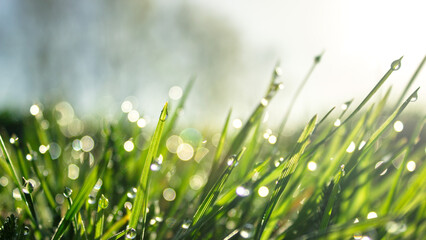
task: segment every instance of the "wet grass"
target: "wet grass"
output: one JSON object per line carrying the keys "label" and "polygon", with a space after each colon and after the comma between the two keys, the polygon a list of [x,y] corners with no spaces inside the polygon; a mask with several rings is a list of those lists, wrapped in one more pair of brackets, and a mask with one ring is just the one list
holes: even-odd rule
{"label": "wet grass", "polygon": [[[220,133],[200,132],[194,128],[178,129],[176,125],[194,81],[190,80],[178,102],[166,103],[158,118],[147,126],[144,116],[132,119],[132,103],[127,101],[122,104],[123,114],[113,122],[100,121],[84,122],[78,119],[69,104],[63,102],[44,110],[41,105],[32,105],[30,116],[24,119],[18,130],[9,128],[2,123],[0,165],[0,190],[1,220],[0,239],[179,239],[421,239],[426,232],[426,180],[424,127],[425,117],[422,112],[403,126],[404,110],[416,102],[418,89],[409,91],[425,61],[421,63],[396,102],[392,101],[390,88],[382,98],[376,95],[387,79],[401,67],[402,58],[394,61],[386,73],[363,99],[345,102],[342,107],[318,113],[291,137],[286,134],[286,123],[291,116],[292,108],[311,75],[322,59],[318,56],[294,95],[279,127],[275,130],[269,129],[263,121],[266,109],[282,86],[279,65],[274,70],[267,91],[245,123],[239,128],[231,127],[232,111],[224,112],[224,124]],[[351,110],[352,102],[361,102]]]}

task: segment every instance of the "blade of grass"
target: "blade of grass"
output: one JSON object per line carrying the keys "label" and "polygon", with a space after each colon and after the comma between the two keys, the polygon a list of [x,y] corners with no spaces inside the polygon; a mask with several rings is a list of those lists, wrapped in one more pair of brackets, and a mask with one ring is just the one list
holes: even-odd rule
{"label": "blade of grass", "polygon": [[206,212],[214,203],[223,188],[225,183],[232,171],[235,166],[237,165],[245,150],[245,148],[243,148],[236,156],[232,156],[227,160],[227,164],[228,166],[223,173],[216,183],[211,189],[207,195],[199,206],[193,218],[192,224],[196,224],[200,219]]}
{"label": "blade of grass", "polygon": [[421,136],[417,135],[420,134],[424,125],[426,119],[424,117],[423,120],[419,122],[415,129],[414,130],[408,143],[405,148],[405,155],[401,164],[396,174],[393,179],[393,183],[390,189],[387,197],[383,205],[382,210],[383,213],[386,214],[390,212],[392,205],[394,201],[396,190],[400,181],[401,181],[401,177],[404,169],[406,169],[404,167],[410,155],[410,153],[412,149],[413,148],[417,138]]}
{"label": "blade of grass", "polygon": [[[219,161],[222,154],[225,143],[226,136],[230,119],[232,111],[232,109],[230,109],[226,118],[221,134],[215,154],[213,160],[212,166],[209,174],[207,183],[213,183],[215,179],[213,179],[216,175],[214,174],[218,169],[220,163]],[[208,189],[210,189],[211,185],[211,184],[204,186],[204,191],[200,199],[204,199],[205,197],[208,193]]]}
{"label": "blade of grass", "polygon": [[142,168],[136,196],[132,209],[128,226],[129,229],[136,229],[138,221],[141,216],[142,219],[142,230],[141,237],[145,236],[144,235],[146,222],[147,207],[148,203],[149,183],[150,167],[157,153],[162,133],[167,115],[167,110],[168,102],[164,106],[160,115],[159,120],[150,144],[147,155]]}
{"label": "blade of grass", "polygon": [[396,103],[397,105],[401,104],[405,96],[412,85],[417,77],[419,73],[423,67],[426,61],[426,54],[423,59],[419,65],[411,78],[404,89],[399,98],[397,102]]}
{"label": "blade of grass", "polygon": [[[287,122],[290,116],[292,110],[298,98],[309,79],[317,65],[319,64],[324,53],[324,50],[322,53],[315,57],[312,65],[305,77],[298,87],[293,97],[290,102],[286,112],[285,113],[278,130],[277,142],[279,142],[280,137],[285,128]],[[275,144],[276,147],[279,144]]]}
{"label": "blade of grass", "polygon": [[30,203],[28,202],[26,197],[23,191],[23,188],[21,184],[20,185],[19,177],[16,172],[12,162],[10,158],[10,156],[6,148],[5,144],[1,135],[0,136],[0,144],[3,157],[7,164],[7,166],[11,175],[10,177],[12,178],[16,186],[18,187],[20,195],[21,195],[21,199],[25,201],[26,205],[26,209],[29,213],[31,217],[31,219],[36,229],[40,228],[38,223],[37,218],[34,211],[31,211]]}
{"label": "blade of grass", "polygon": [[[72,221],[72,220],[79,211],[88,198],[91,191],[100,177],[101,179],[108,164],[112,154],[112,149],[107,149],[109,150],[105,150],[104,155],[101,159],[101,163],[95,166],[86,178],[84,183],[82,187],[79,191],[72,206],[68,210],[65,215],[62,219],[51,240],[56,240],[61,238],[61,237],[65,232],[67,228]],[[110,143],[110,140],[108,140],[107,147]]]}
{"label": "blade of grass", "polygon": [[95,238],[96,240],[100,239],[102,234],[103,234],[104,218],[104,208],[105,210],[108,206],[108,202],[109,203],[108,199],[102,194],[98,202],[98,206],[96,215],[97,221],[96,220],[95,234]]}
{"label": "blade of grass", "polygon": [[319,229],[320,233],[325,233],[327,229],[330,219],[333,210],[334,204],[338,197],[338,194],[340,186],[340,180],[341,178],[344,174],[344,166],[342,166],[340,170],[335,177],[334,181],[334,185],[330,196],[325,209],[324,214],[321,221]]}
{"label": "blade of grass", "polygon": [[285,188],[297,166],[299,160],[306,147],[309,143],[309,139],[315,127],[317,120],[317,115],[315,115],[306,126],[299,138],[293,152],[285,163],[285,167],[277,181],[275,188],[268,203],[265,208],[260,222],[257,227],[254,239],[260,239],[274,208],[282,194]]}
{"label": "blade of grass", "polygon": [[[399,69],[401,65],[401,61],[403,57],[401,57],[401,58],[394,61],[392,63],[390,68],[374,87],[367,95],[351,114],[339,125],[342,126],[345,124],[357,114],[366,104],[371,98],[378,90],[390,76],[393,72]],[[337,131],[338,128],[335,128],[321,140],[306,151],[304,155],[308,155],[312,154],[315,149],[322,144]]]}

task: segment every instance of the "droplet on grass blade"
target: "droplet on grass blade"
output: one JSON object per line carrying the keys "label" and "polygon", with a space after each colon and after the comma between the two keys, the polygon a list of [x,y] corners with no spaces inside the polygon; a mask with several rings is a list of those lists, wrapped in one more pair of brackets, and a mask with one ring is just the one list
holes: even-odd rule
{"label": "droplet on grass blade", "polygon": [[34,188],[34,186],[32,182],[25,180],[24,188],[22,190],[25,194],[29,194],[33,192]]}
{"label": "droplet on grass blade", "polygon": [[246,224],[242,227],[242,228],[240,232],[240,236],[245,239],[251,238],[253,236],[254,230],[254,226],[252,224],[248,223]]}
{"label": "droplet on grass blade", "polygon": [[30,108],[30,111],[31,115],[35,116],[39,114],[40,112],[40,108],[39,106],[34,104],[34,106],[33,104]]}
{"label": "droplet on grass blade", "polygon": [[71,197],[72,193],[73,192],[71,188],[67,187],[65,187],[63,194],[65,198],[67,198]]}
{"label": "droplet on grass blade", "polygon": [[131,191],[128,192],[127,195],[128,198],[132,199],[136,197],[137,189],[138,188],[132,188]]}
{"label": "droplet on grass blade", "polygon": [[28,226],[24,226],[23,232],[23,236],[24,234],[25,236],[29,234],[30,232],[30,230]]}
{"label": "droplet on grass blade", "polygon": [[128,228],[126,234],[126,238],[129,239],[134,239],[136,237],[137,233],[135,229],[133,228]]}
{"label": "droplet on grass blade", "polygon": [[102,194],[100,199],[99,200],[99,205],[102,209],[106,209],[107,208],[109,204],[109,200]]}
{"label": "droplet on grass blade", "polygon": [[401,59],[403,58],[396,60],[392,62],[391,66],[392,70],[396,71],[397,70],[401,67]]}
{"label": "droplet on grass blade", "polygon": [[91,195],[90,195],[88,199],[88,203],[92,205],[96,203],[96,197]]}
{"label": "droplet on grass blade", "polygon": [[413,102],[417,101],[418,97],[418,95],[416,91],[414,95],[410,100],[412,102]]}
{"label": "droplet on grass blade", "polygon": [[248,189],[242,186],[238,186],[236,189],[236,194],[241,197],[245,197],[249,196],[251,191]]}
{"label": "droplet on grass blade", "polygon": [[228,158],[227,163],[228,166],[230,166],[234,164],[235,164],[236,160],[237,155],[236,157],[236,155],[232,155],[232,156]]}
{"label": "droplet on grass blade", "polygon": [[191,220],[185,220],[182,225],[181,224],[182,229],[187,229],[191,226],[192,222]]}
{"label": "droplet on grass blade", "polygon": [[334,126],[337,127],[341,125],[341,121],[342,120],[338,119],[334,122]]}

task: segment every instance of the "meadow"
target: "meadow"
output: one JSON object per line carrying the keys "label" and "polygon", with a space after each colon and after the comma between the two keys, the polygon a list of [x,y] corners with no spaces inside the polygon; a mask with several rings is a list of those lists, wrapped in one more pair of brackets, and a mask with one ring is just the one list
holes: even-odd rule
{"label": "meadow", "polygon": [[285,91],[280,80],[281,69],[278,65],[274,69],[266,93],[245,121],[232,118],[232,110],[224,109],[224,119],[221,133],[205,132],[192,128],[178,128],[179,117],[195,80],[188,81],[179,100],[167,102],[159,112],[153,128],[147,127],[145,118],[139,114],[130,101],[124,101],[121,106],[122,113],[112,121],[101,119],[86,122],[78,118],[70,104],[63,102],[52,105],[34,104],[27,115],[14,124],[1,123],[0,186],[0,239],[284,239],[421,239],[426,233],[426,167],[424,163],[426,155],[426,144],[424,130],[425,112],[405,116],[404,109],[416,102],[418,89],[412,90],[416,78],[424,63],[422,62],[403,90],[388,89],[384,95],[377,94],[387,79],[401,67],[402,57],[392,62],[389,69],[363,99],[352,100],[314,115],[299,129],[292,129],[293,135],[286,134],[293,106],[322,57],[318,55],[293,97],[280,125],[274,130],[264,124],[265,112],[278,91]]}

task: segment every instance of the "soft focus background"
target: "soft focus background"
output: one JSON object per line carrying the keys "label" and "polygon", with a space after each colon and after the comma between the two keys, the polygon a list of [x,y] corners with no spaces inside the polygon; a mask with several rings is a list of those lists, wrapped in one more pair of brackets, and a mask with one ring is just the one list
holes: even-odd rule
{"label": "soft focus background", "polygon": [[[65,100],[71,103],[79,115],[112,115],[121,111],[120,106],[130,96],[137,110],[147,118],[157,117],[162,106],[169,97],[169,90],[174,86],[184,87],[191,75],[196,75],[197,79],[181,122],[188,124],[199,122],[219,128],[229,108],[233,107],[233,118],[246,118],[265,92],[274,65],[279,59],[283,70],[282,80],[285,87],[272,102],[269,121],[273,124],[281,120],[289,100],[309,69],[315,56],[325,51],[324,57],[312,76],[296,105],[290,121],[294,124],[306,120],[315,113],[324,113],[330,108],[353,98],[358,103],[389,68],[391,62],[404,55],[401,69],[393,74],[386,85],[394,85],[393,94],[396,98],[426,53],[425,1],[366,1],[324,1],[312,0],[290,1],[227,1],[223,0],[151,1],[27,1],[1,0],[0,5],[0,109],[10,109],[14,112],[27,113],[33,103]],[[411,111],[426,107],[426,71],[422,71],[413,87],[421,86],[419,100],[410,107]]]}

